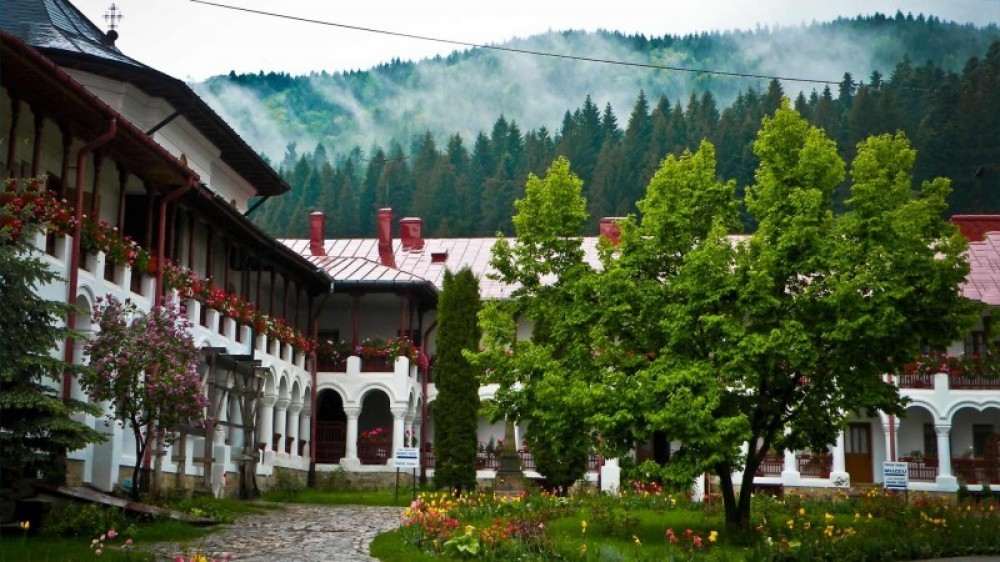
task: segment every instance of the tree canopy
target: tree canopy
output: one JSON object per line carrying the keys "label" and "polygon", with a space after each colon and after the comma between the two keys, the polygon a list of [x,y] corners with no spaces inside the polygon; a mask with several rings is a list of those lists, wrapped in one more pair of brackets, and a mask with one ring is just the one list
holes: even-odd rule
{"label": "tree canopy", "polygon": [[[967,274],[964,239],[942,218],[950,183],[942,178],[924,182],[915,193],[910,185],[915,152],[902,134],[870,137],[857,145],[848,196],[839,212],[833,193],[845,178],[845,165],[833,140],[802,117],[785,98],[773,116],[766,117],[753,145],[758,164],[742,210],[734,183],[718,181],[714,146],[704,141],[696,151],[664,159],[638,205],[644,215],[623,220],[620,246],[602,244],[597,268],[585,262],[573,227],[584,219],[569,209],[580,208],[579,179],[574,190],[545,189],[552,201],[518,206],[518,240],[511,246],[498,243],[494,261],[502,280],[521,284],[509,302],[492,303],[482,314],[487,349],[477,357],[513,412],[530,421],[567,418],[605,452],[618,457],[657,430],[682,444],[659,473],[664,480],[687,488],[696,475],[712,470],[719,478],[729,524],[747,526],[753,477],[767,451],[823,449],[834,442],[848,415],[903,412],[898,389],[885,379],[928,345],[946,345],[970,323],[973,306],[956,290]],[[741,210],[759,226],[751,235],[731,236]],[[516,320],[528,321],[534,330],[531,342],[514,338]],[[521,217],[545,212],[546,219]]]}

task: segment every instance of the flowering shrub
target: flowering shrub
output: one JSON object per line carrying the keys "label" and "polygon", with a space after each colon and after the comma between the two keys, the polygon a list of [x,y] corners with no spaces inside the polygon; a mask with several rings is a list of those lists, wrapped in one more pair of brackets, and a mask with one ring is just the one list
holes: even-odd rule
{"label": "flowering shrub", "polygon": [[363,358],[390,358],[403,356],[408,358],[413,362],[425,363],[425,357],[417,346],[409,339],[404,337],[390,339],[374,338],[367,338],[360,343],[354,350],[354,354]]}
{"label": "flowering shrub", "polygon": [[353,354],[355,348],[350,343],[343,340],[337,341],[328,340],[317,344],[317,353],[321,358],[334,363],[342,361]]}
{"label": "flowering shrub", "polygon": [[363,444],[388,445],[391,439],[391,434],[386,428],[378,427],[368,431],[363,431],[359,433],[359,442]]}
{"label": "flowering shrub", "polygon": [[218,311],[225,316],[235,319],[238,323],[252,326],[259,332],[264,334],[268,337],[296,347],[309,354],[316,348],[316,342],[281,319],[272,318],[264,314],[251,303],[239,296],[217,287],[211,279],[201,278],[187,268],[168,261],[164,265],[164,281],[167,286],[176,290],[184,298],[190,298]]}
{"label": "flowering shrub", "polygon": [[[169,301],[142,314],[133,303],[119,301],[112,296],[95,301],[93,323],[101,328],[98,334],[85,345],[84,352],[90,359],[90,367],[80,375],[81,385],[94,400],[111,402],[114,412],[108,416],[133,430],[136,446],[136,457],[141,458],[156,432],[162,430],[170,432],[180,427],[203,421],[208,404],[197,368],[200,361],[200,354],[191,337],[191,323],[178,305]],[[138,482],[140,463],[135,463],[132,482]],[[133,486],[133,499],[138,498],[138,486]]]}
{"label": "flowering shrub", "polygon": [[18,242],[25,226],[42,225],[50,232],[59,235],[67,235],[72,229],[74,219],[70,208],[65,200],[58,200],[52,192],[47,190],[42,179],[37,178],[28,180],[11,178],[6,180],[3,188],[0,192],[0,243]]}
{"label": "flowering shrub", "polygon": [[[0,193],[0,243],[17,241],[26,226],[41,225],[51,234],[62,236],[70,234],[74,224],[73,206],[65,200],[58,200],[52,192],[47,190],[42,179],[36,178],[30,180],[8,179]],[[215,287],[211,280],[202,279],[188,269],[167,261],[164,265],[164,280],[166,287],[175,289],[187,298],[192,298],[233,318],[243,324],[255,326],[259,332],[309,353],[315,349],[316,342],[282,320],[269,317],[258,310],[256,306],[236,295]],[[117,265],[130,267],[149,274],[155,274],[158,265],[155,257],[117,229],[104,221],[94,220],[84,216],[81,226],[81,250],[89,252],[104,252],[109,261]]]}
{"label": "flowering shrub", "polygon": [[930,376],[940,373],[944,373],[954,377],[963,375],[990,378],[1000,377],[1000,356],[989,351],[981,355],[972,355],[954,356],[946,354],[928,354],[922,355],[912,362],[905,364],[902,373],[906,375],[915,375]]}

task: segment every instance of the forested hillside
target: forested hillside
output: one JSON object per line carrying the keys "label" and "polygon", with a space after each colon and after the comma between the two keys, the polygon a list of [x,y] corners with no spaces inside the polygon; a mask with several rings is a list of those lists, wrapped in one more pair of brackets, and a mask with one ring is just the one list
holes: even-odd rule
{"label": "forested hillside", "polygon": [[[585,63],[602,69],[584,73],[567,61],[532,62],[519,81],[508,76],[511,55],[475,50],[416,64],[398,62],[365,72],[292,78],[281,74],[219,77],[202,86],[221,94],[238,85],[245,102],[249,91],[267,107],[257,106],[251,129],[239,129],[252,143],[256,133],[287,142],[283,157],[269,151],[295,190],[265,203],[253,216],[258,223],[278,236],[306,236],[308,211],[320,209],[330,216],[331,236],[373,236],[374,209],[388,203],[399,216],[423,216],[429,236],[472,236],[508,232],[513,199],[519,196],[528,172],[542,173],[556,154],[566,155],[584,181],[593,219],[630,213],[660,159],[708,139],[717,146],[721,176],[749,185],[756,162],[749,147],[764,115],[775,111],[782,95],[792,97],[798,110],[837,140],[844,157],[850,160],[855,142],[873,133],[903,130],[918,148],[917,180],[942,174],[954,178],[953,212],[1000,212],[1000,33],[995,26],[980,28],[944,23],[933,18],[897,16],[893,18],[877,16],[788,29],[649,39],[612,34],[554,33],[524,41],[539,49],[538,42],[578,43],[572,51],[594,56],[597,43],[613,43],[622,51],[609,57],[623,61],[641,53],[662,64],[840,80],[826,87],[791,81],[751,80]],[[488,100],[479,99],[484,87],[495,82],[497,74],[509,82]],[[323,84],[351,95],[321,97]],[[859,66],[875,69],[861,76],[843,72]],[[443,89],[441,73],[455,80]],[[240,107],[229,103],[227,116]],[[371,137],[359,140],[358,130]]]}

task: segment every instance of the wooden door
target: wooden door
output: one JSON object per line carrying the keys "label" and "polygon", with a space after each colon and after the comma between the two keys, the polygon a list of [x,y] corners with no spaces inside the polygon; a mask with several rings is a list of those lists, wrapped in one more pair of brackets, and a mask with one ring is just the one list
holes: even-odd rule
{"label": "wooden door", "polygon": [[869,423],[849,423],[845,435],[845,469],[850,475],[851,483],[873,483],[873,466],[871,440],[871,428]]}

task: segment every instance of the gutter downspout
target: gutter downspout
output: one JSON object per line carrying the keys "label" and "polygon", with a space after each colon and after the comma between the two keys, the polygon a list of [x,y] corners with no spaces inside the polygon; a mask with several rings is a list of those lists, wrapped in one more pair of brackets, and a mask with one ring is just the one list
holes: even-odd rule
{"label": "gutter downspout", "polygon": [[166,227],[166,214],[167,206],[182,196],[193,188],[196,177],[192,172],[188,177],[186,183],[179,188],[169,193],[162,198],[160,202],[159,215],[159,230],[157,243],[156,282],[155,298],[154,303],[157,306],[161,306],[163,301],[164,287],[163,276],[164,270]]}
{"label": "gutter downspout", "polygon": [[[429,356],[425,353],[427,357],[427,364],[423,367],[422,388],[421,415],[420,444],[421,455],[420,462],[420,481],[421,485],[426,484],[427,477],[426,472],[427,468],[423,452],[426,451],[428,400],[428,379],[430,370],[429,363]],[[421,342],[425,350],[428,348],[428,340],[430,333],[436,329],[437,325],[437,320],[435,319],[424,333]]]}
{"label": "gutter downspout", "polygon": [[[78,151],[77,159],[76,188],[74,214],[74,222],[72,230],[73,239],[70,260],[70,268],[67,289],[67,302],[70,306],[66,320],[66,328],[71,331],[76,329],[76,310],[75,305],[78,290],[83,212],[83,190],[85,178],[85,160],[87,155],[108,142],[114,137],[117,131],[117,122],[114,118],[110,120],[108,130],[87,144]],[[72,365],[74,357],[74,339],[68,337],[65,341],[64,361]],[[63,387],[62,392],[64,400],[70,400],[72,388],[72,376],[68,372],[63,375]]]}

